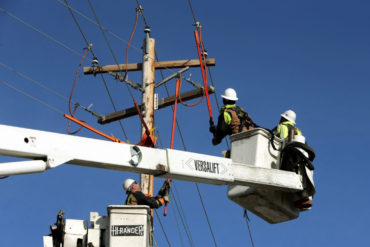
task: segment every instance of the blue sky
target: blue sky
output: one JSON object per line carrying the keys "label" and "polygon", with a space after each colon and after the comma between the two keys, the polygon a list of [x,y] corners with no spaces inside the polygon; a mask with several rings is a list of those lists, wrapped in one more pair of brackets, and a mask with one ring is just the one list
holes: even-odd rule
{"label": "blue sky", "polygon": [[[216,58],[217,65],[211,69],[218,96],[228,87],[237,89],[240,106],[244,107],[256,122],[269,129],[276,125],[282,112],[290,108],[297,112],[297,125],[303,132],[309,144],[317,151],[315,177],[317,191],[312,211],[304,213],[296,220],[272,226],[250,213],[251,227],[255,246],[365,246],[370,240],[367,228],[370,217],[368,144],[369,102],[370,31],[369,1],[362,0],[260,1],[193,1],[193,8],[197,19],[203,25],[203,39],[210,58]],[[16,176],[1,180],[0,218],[1,246],[42,246],[42,236],[49,233],[49,225],[54,223],[59,209],[65,210],[66,218],[88,219],[90,210],[106,215],[106,205],[124,203],[125,196],[121,188],[122,181],[128,177],[138,178],[136,174],[67,165],[40,174]],[[14,15],[69,47],[81,53],[86,46],[68,10],[57,1],[20,1],[0,0],[0,7],[9,13],[0,12],[0,62],[68,97],[71,90],[80,57],[9,16]],[[197,58],[193,32],[193,20],[187,1],[163,1],[141,1],[145,16],[155,38],[157,55],[161,61]],[[215,186],[199,184],[218,246],[251,246],[242,208],[227,199],[225,186]],[[2,124],[62,133],[66,133],[67,121],[58,113],[24,96],[0,83],[0,115]],[[179,106],[178,118],[188,151],[217,155],[226,148],[225,142],[215,147],[211,146],[206,103],[202,102],[199,106],[191,108]],[[195,246],[214,246],[194,183],[175,181]],[[93,5],[102,25],[125,40],[129,39],[134,24],[136,1],[92,1]],[[86,107],[93,103],[93,110],[103,114],[112,113],[113,109],[100,78],[80,73],[73,99]],[[68,111],[68,102],[48,92],[0,65],[0,79],[64,112]],[[76,16],[101,65],[115,63],[98,27],[81,17]],[[160,217],[172,246],[190,246],[183,230],[179,233],[176,226],[174,203],[170,203],[168,217]],[[115,81],[107,75],[106,80],[118,109],[132,107],[133,103],[124,85]],[[156,124],[164,147],[169,147],[172,115],[170,108],[156,112]],[[103,131],[125,140],[118,122],[100,126],[94,117],[80,110],[76,116]],[[141,17],[132,41],[133,48],[129,49],[129,63],[140,62],[144,23]],[[137,116],[122,121],[130,141],[135,144],[139,139],[140,123]],[[125,61],[126,43],[106,34],[120,63]],[[87,1],[69,1],[72,7],[94,20]],[[168,246],[159,224],[155,223],[155,237],[159,246]],[[185,75],[201,83],[200,69],[192,69]],[[84,129],[77,135],[95,138],[101,138]],[[128,78],[141,82],[140,72],[131,72]],[[177,132],[174,148],[184,149]],[[165,88],[158,88],[159,97],[166,97]],[[215,99],[212,94],[213,115],[217,115]],[[175,81],[167,83],[172,95]],[[14,159],[0,156],[0,163]],[[157,178],[155,191],[163,181]],[[192,88],[184,83],[183,92]],[[134,92],[135,99],[141,100],[138,92]],[[165,70],[164,77],[173,72]],[[90,62],[86,60],[83,66],[89,66]],[[156,81],[162,76],[157,72]]]}

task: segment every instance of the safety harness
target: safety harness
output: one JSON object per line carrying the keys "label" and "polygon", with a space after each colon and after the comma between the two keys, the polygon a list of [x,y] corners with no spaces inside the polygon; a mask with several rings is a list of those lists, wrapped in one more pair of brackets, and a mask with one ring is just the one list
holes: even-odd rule
{"label": "safety harness", "polygon": [[222,109],[222,115],[225,111],[229,111],[230,110],[235,112],[240,122],[239,129],[238,133],[239,131],[240,133],[243,129],[243,127],[247,127],[245,128],[249,129],[252,127],[257,127],[257,125],[253,122],[248,113],[244,111],[241,107],[237,106],[234,106],[230,107],[226,107]]}

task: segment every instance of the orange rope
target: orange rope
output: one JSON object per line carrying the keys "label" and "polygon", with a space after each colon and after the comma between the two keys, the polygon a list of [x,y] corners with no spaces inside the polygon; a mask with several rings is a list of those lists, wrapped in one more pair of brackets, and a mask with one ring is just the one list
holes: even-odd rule
{"label": "orange rope", "polygon": [[180,80],[178,77],[176,81],[175,101],[173,114],[172,131],[171,138],[170,149],[173,149],[174,140],[175,128],[176,118],[177,108],[177,104],[179,96],[180,84]]}
{"label": "orange rope", "polygon": [[[176,82],[175,97],[175,101],[173,115],[172,129],[171,138],[170,149],[173,149],[174,143],[175,126],[176,122],[177,108],[177,104],[178,100],[180,97],[181,76],[180,74],[180,78],[177,78]],[[164,216],[168,215],[167,214],[167,203],[166,201],[164,208]],[[169,185],[170,186],[172,180],[168,178],[166,181]]]}
{"label": "orange rope", "polygon": [[[70,94],[69,101],[69,111],[72,117],[74,117],[76,111],[78,107],[78,105],[75,105],[73,112],[71,109],[71,104],[72,98],[77,81],[79,72],[83,62],[86,56],[89,49],[90,48],[86,48],[79,65],[76,73],[72,89]],[[84,127],[81,127],[77,130],[73,132],[70,132],[71,121],[69,121],[67,128],[67,133],[72,135],[77,133]]]}
{"label": "orange rope", "polygon": [[126,79],[128,71],[127,64],[128,66],[128,49],[130,45],[132,39],[135,32],[138,21],[138,15],[139,9],[136,9],[136,15],[135,24],[133,29],[129,40],[126,47],[126,69],[125,74],[123,78]]}
{"label": "orange rope", "polygon": [[[211,106],[208,92],[207,81],[207,74],[205,70],[206,68],[206,64],[204,54],[204,50],[203,43],[201,39],[201,30],[200,26],[198,30],[197,28],[194,32],[197,46],[198,55],[201,66],[201,68],[202,76],[204,85],[205,93],[207,100],[208,109],[210,117],[210,118],[213,122],[213,118]],[[202,53],[201,53],[200,44],[202,44],[203,55]]]}
{"label": "orange rope", "polygon": [[[182,98],[181,98],[179,93],[178,98],[181,104],[188,107],[192,107],[197,105],[201,103],[205,95],[205,93],[203,90],[203,94],[202,96],[198,101],[193,104],[188,104],[182,101]],[[180,78],[179,89],[178,91],[180,92],[182,84],[182,78],[180,73]]]}

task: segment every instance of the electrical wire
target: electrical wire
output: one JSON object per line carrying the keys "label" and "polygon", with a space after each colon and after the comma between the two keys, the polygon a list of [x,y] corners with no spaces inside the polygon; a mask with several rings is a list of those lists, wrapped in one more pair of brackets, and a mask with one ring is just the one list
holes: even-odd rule
{"label": "electrical wire", "polygon": [[146,27],[150,27],[149,26],[144,15],[142,6],[140,5],[139,0],[136,0],[137,6],[137,8],[141,11],[139,11],[142,17]]}
{"label": "electrical wire", "polygon": [[[69,99],[65,96],[52,89],[49,88],[40,82],[37,81],[25,75],[11,67],[2,63],[0,63],[0,67],[1,66],[9,71],[10,71],[27,80],[39,87],[40,87],[49,92],[68,102],[69,102]],[[89,109],[91,108],[87,107],[86,107],[77,102],[76,102],[71,99],[71,103],[72,103],[77,106],[88,112],[96,117],[101,115],[99,115],[99,114]]]}
{"label": "electrical wire", "polygon": [[[99,26],[99,24],[94,21],[90,18],[86,16],[86,15],[75,9],[70,6],[70,9],[74,12],[88,21],[93,24],[97,26]],[[128,44],[128,41],[127,41],[121,37],[111,31],[103,26],[102,25],[103,30],[107,32],[111,35],[116,38],[122,42],[126,44]],[[140,53],[142,53],[142,50],[138,48],[133,45],[130,44],[130,48],[131,47]],[[68,8],[68,6],[61,0],[55,0],[57,1],[61,4]]]}
{"label": "electrical wire", "polygon": [[[73,110],[73,112],[71,108],[72,98],[77,81],[80,69],[87,54],[90,47],[88,48],[86,48],[82,58],[78,66],[74,81],[70,95],[68,103],[69,108],[69,112],[72,117],[74,117],[76,112],[78,108],[78,106],[76,103]],[[71,133],[70,129],[72,121],[70,120],[67,127],[67,133],[73,135],[79,132],[83,127],[84,126],[80,126],[76,131],[72,131]]]}
{"label": "electrical wire", "polygon": [[217,244],[214,233],[213,234],[212,226],[211,224],[207,213],[206,210],[202,197],[198,184],[199,183],[195,183],[199,196],[199,198],[200,198],[204,213],[205,213],[206,219],[210,229],[213,240],[216,247],[217,247]]}
{"label": "electrical wire", "polygon": [[[43,84],[23,74],[11,67],[2,63],[0,63],[0,65],[9,71],[16,73],[16,74],[25,79],[46,90],[55,95],[68,102],[69,100],[68,98],[52,89],[51,89],[47,87]],[[72,103],[76,103],[72,100],[71,101]]]}
{"label": "electrical wire", "polygon": [[56,112],[62,115],[64,114],[64,112],[52,106],[37,98],[17,88],[9,83],[5,81],[0,79],[0,82],[7,86],[8,87],[16,91],[33,100],[39,103]]}
{"label": "electrical wire", "polygon": [[176,225],[179,235],[181,246],[184,247],[184,244],[182,236],[180,229],[179,222],[177,216],[177,214],[174,214],[175,222],[176,220]]}
{"label": "electrical wire", "polygon": [[[115,112],[117,112],[117,108],[114,102],[111,94],[106,81],[103,75],[104,74],[100,74],[103,81],[104,85],[109,97],[111,103]],[[121,120],[118,120],[119,123],[124,135],[126,139],[127,141],[128,139],[126,132],[124,128]]]}
{"label": "electrical wire", "polygon": [[163,225],[157,212],[157,210],[152,210],[155,212],[157,219],[159,222],[163,232],[166,240],[168,244],[168,246],[172,247],[171,246],[171,245],[165,230]]}
{"label": "electrical wire", "polygon": [[28,23],[16,16],[12,14],[6,10],[2,8],[0,8],[0,12],[1,11],[14,19],[30,28],[35,31],[39,33],[48,39],[56,43],[64,48],[81,57],[83,56],[83,54],[77,51],[61,42],[57,40],[51,36],[45,33]]}
{"label": "electrical wire", "polygon": [[[71,14],[74,21],[82,36],[86,44],[86,47],[89,47],[90,45],[85,35],[82,30],[82,29],[73,13],[67,1],[68,0],[64,0],[65,3],[68,8],[68,9]],[[96,57],[92,49],[90,49],[91,54],[92,52],[93,57]]]}
{"label": "electrical wire", "polygon": [[[90,47],[90,51],[94,58],[95,57],[96,57],[87,39],[82,30],[82,29],[72,11],[67,1],[68,0],[64,0],[65,3],[75,23],[84,39],[87,46],[88,47]],[[110,101],[115,111],[117,111],[114,101],[112,97],[109,89],[103,74],[100,74],[106,90],[108,94]],[[126,132],[124,129],[122,122],[119,119],[119,123],[126,140],[128,139]]]}
{"label": "electrical wire", "polygon": [[[177,204],[177,201],[176,196],[171,189],[170,194],[171,192],[171,197],[174,199],[176,206],[177,211],[176,212],[178,213],[181,220],[186,234],[190,243],[192,247],[193,245],[193,241],[190,232],[190,230],[187,224],[185,214],[183,210],[181,212]],[[182,245],[183,246],[184,246],[180,229],[179,228],[178,220],[175,213],[175,217],[180,238]],[[156,129],[158,138],[160,144],[162,149],[164,148],[158,129]],[[173,180],[172,182],[172,187],[173,185],[176,191],[175,183]]]}
{"label": "electrical wire", "polygon": [[127,78],[128,68],[128,49],[130,45],[132,39],[136,29],[138,21],[138,14],[139,10],[137,7],[136,10],[135,24],[133,28],[132,32],[130,36],[129,42],[127,43],[126,50],[126,68],[124,78]]}
{"label": "electrical wire", "polygon": [[250,226],[249,223],[250,220],[247,213],[247,209],[244,209],[244,216],[246,219],[246,221],[249,233],[250,238],[252,245],[252,247],[255,247],[253,239],[251,232]]}
{"label": "electrical wire", "polygon": [[[187,237],[189,242],[190,246],[194,247],[195,246],[191,235],[190,229],[187,224],[186,222],[185,215],[180,213],[182,210],[182,209],[180,210],[178,203],[175,196],[173,192],[171,191],[172,196],[174,199],[175,205],[179,214],[180,218],[181,221]],[[174,184],[172,181],[172,185]]]}
{"label": "electrical wire", "polygon": [[[91,3],[90,0],[88,0],[89,5],[97,22],[106,42],[108,47],[115,62],[119,70],[119,67],[120,69],[119,63],[113,51],[109,41],[106,36],[101,24]],[[129,87],[127,82],[125,80],[125,84],[130,95],[133,101],[135,99],[131,90]],[[117,111],[116,109],[115,111]]]}
{"label": "electrical wire", "polygon": [[[215,88],[215,86],[211,71],[210,67],[207,67],[211,81],[212,86]],[[220,111],[220,107],[218,101],[217,95],[216,93],[216,89],[214,93],[217,108],[218,110],[219,113]],[[228,141],[229,136],[225,138],[226,146],[227,146],[227,150],[230,150],[229,139]]]}
{"label": "electrical wire", "polygon": [[[57,1],[77,14],[91,23],[97,26],[99,26],[99,24],[95,22],[91,19],[79,11],[75,9],[70,6],[68,6],[60,0],[55,0]],[[103,30],[107,32],[111,35],[119,40],[123,43],[128,44],[129,42],[111,31],[103,26],[101,26]],[[142,50],[131,44],[129,46],[131,47],[138,52],[138,53],[143,54]],[[141,9],[140,13],[142,16],[145,23],[147,24],[145,17]],[[177,72],[169,68],[163,68],[165,69],[172,73],[176,73]],[[150,57],[149,57],[149,59],[155,59]],[[141,5],[138,6],[141,7]],[[82,56],[82,54],[79,55]],[[162,72],[162,69],[161,70]]]}
{"label": "electrical wire", "polygon": [[189,7],[194,21],[194,24],[198,23],[197,22],[195,15],[193,10],[192,5],[190,0],[188,0]]}

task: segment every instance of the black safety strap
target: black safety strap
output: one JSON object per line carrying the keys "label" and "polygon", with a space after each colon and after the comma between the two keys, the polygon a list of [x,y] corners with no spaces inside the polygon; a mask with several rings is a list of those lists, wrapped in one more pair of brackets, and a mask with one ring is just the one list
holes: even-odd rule
{"label": "black safety strap", "polygon": [[257,126],[250,117],[248,113],[246,112],[241,108],[237,106],[233,108],[230,108],[235,111],[241,123],[239,127],[239,132],[241,132],[243,127],[247,127],[247,128],[251,126],[256,127],[258,127]]}
{"label": "black safety strap", "polygon": [[[296,163],[300,163],[302,162],[305,166],[311,170],[315,169],[312,163],[316,155],[314,150],[312,148],[305,144],[298,142],[290,142],[292,143],[288,143],[282,151],[282,160],[288,159],[292,160],[294,156],[299,158],[300,162]],[[308,153],[308,158],[298,149],[299,147]],[[299,164],[291,164],[296,166]]]}

